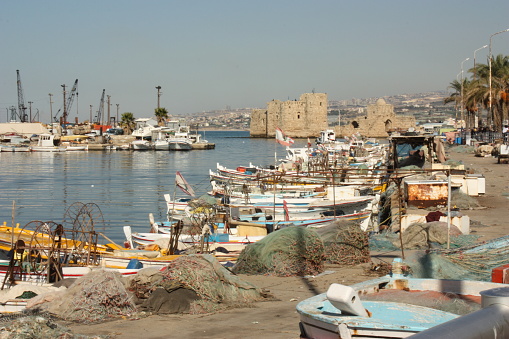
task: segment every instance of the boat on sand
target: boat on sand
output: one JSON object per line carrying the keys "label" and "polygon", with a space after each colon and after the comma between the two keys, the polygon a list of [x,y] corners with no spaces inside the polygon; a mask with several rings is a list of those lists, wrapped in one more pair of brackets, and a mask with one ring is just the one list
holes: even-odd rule
{"label": "boat on sand", "polygon": [[[503,284],[480,281],[429,279],[416,279],[395,274],[348,286],[332,284],[327,292],[304,300],[297,305],[303,337],[324,339],[335,338],[405,338],[417,333],[458,318],[459,314],[432,308],[438,305],[437,301],[441,298],[450,297],[453,301],[444,300],[443,308],[447,310],[452,308],[445,303],[468,300],[479,307],[481,291],[508,286]],[[384,299],[378,297],[387,292],[399,293]],[[475,306],[466,305],[468,312]],[[424,306],[417,304],[424,302]]]}

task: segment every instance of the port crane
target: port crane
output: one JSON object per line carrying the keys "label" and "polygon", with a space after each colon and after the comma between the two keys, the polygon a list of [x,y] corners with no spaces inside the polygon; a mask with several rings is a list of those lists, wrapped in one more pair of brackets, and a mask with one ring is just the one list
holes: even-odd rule
{"label": "port crane", "polygon": [[104,110],[104,105],[105,89],[103,89],[101,98],[100,100],[99,109],[97,112],[97,116],[96,123],[100,125],[102,125],[102,117]]}
{"label": "port crane", "polygon": [[[64,104],[62,118],[62,123],[66,123],[67,121],[68,112],[69,112],[72,106],[74,98],[74,96],[78,96],[77,88],[78,84],[78,79],[76,79],[72,88],[66,101],[66,93],[65,89],[66,85],[61,85],[63,88]],[[54,122],[58,122],[59,120],[58,116],[61,109],[59,109],[55,115],[54,118]]]}
{"label": "port crane", "polygon": [[18,115],[20,119],[21,122],[28,122],[28,117],[26,113],[26,108],[27,108],[24,101],[23,92],[19,70],[16,70],[17,74],[17,81],[18,101]]}

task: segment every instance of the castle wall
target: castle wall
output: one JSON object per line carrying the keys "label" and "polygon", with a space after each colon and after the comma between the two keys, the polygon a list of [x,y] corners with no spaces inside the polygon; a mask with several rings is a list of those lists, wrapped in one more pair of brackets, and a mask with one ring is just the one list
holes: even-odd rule
{"label": "castle wall", "polygon": [[273,100],[267,103],[267,110],[253,110],[251,117],[250,132],[251,137],[266,137],[270,138],[275,137],[275,131],[276,127],[281,128],[288,136],[296,138],[315,137],[319,135],[320,131],[328,128],[327,117],[327,94],[323,93],[305,93],[300,96],[299,100],[293,100],[285,101]]}
{"label": "castle wall", "polygon": [[268,111],[263,109],[256,109],[251,113],[250,130],[250,135],[253,137],[267,137],[266,132],[267,134],[267,115]]}
{"label": "castle wall", "polygon": [[335,132],[340,136],[350,136],[357,133],[366,137],[376,137],[381,138],[388,137],[390,132],[396,130],[406,130],[411,127],[415,128],[416,126],[415,118],[410,116],[399,116],[394,113],[394,106],[386,103],[383,99],[379,99],[376,104],[367,106],[367,114],[368,115],[351,120],[346,126],[336,127]]}

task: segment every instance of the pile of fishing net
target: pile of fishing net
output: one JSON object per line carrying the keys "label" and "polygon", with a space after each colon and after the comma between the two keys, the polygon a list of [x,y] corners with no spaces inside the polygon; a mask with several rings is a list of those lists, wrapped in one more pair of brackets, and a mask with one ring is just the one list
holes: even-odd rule
{"label": "pile of fishing net", "polygon": [[[387,232],[383,232],[379,233],[374,233],[369,236],[369,246],[371,251],[378,252],[386,252],[395,251],[400,249],[400,242],[399,233]],[[456,248],[469,247],[475,244],[480,236],[471,234],[469,235],[465,235],[461,235],[455,236],[450,237],[450,248]],[[433,247],[439,247],[437,243],[433,243]],[[446,242],[440,246],[442,247],[446,247]],[[404,247],[404,249],[411,249],[411,247]]]}
{"label": "pile of fishing net", "polygon": [[141,304],[140,308],[146,311],[154,313],[183,313],[200,314],[238,307],[244,307],[253,302],[262,300],[266,297],[258,288],[234,275],[220,264],[212,255],[186,255],[171,261],[164,270],[151,270],[139,277],[134,277],[131,281],[129,289],[135,293]]}
{"label": "pile of fishing net", "polygon": [[468,195],[459,190],[454,190],[451,194],[451,206],[453,206],[459,209],[461,209],[465,210],[480,207],[479,203],[475,198]]}
{"label": "pile of fishing net", "polygon": [[15,315],[2,316],[0,319],[0,339],[25,339],[29,338],[48,339],[60,338],[77,339],[86,339],[91,338],[98,339],[106,337],[98,336],[89,337],[89,336],[73,334],[71,330],[58,324],[47,314],[31,314],[28,312]]}
{"label": "pile of fishing net", "polygon": [[491,281],[492,270],[503,265],[509,264],[509,236],[504,236],[485,243],[469,247],[464,247],[459,249],[445,250],[439,250],[428,253],[417,253],[405,259],[405,261],[411,268],[413,277],[424,278],[453,279],[470,280]]}
{"label": "pile of fishing net", "polygon": [[453,151],[457,153],[475,153],[475,148],[474,146],[464,145],[457,145],[459,146],[454,146],[449,149],[451,151]]}
{"label": "pile of fishing net", "polygon": [[332,264],[353,265],[370,262],[370,251],[368,234],[360,229],[360,222],[346,220],[344,221],[336,221],[324,227],[316,228],[316,232],[320,235],[324,245],[326,262]]}
{"label": "pile of fishing net", "polygon": [[430,248],[434,246],[434,244],[443,244],[447,243],[448,238],[456,237],[462,234],[460,230],[455,225],[450,225],[450,230],[449,232],[447,223],[438,221],[422,223],[414,223],[404,230],[400,239],[393,239],[393,245],[397,247],[401,247],[401,242],[403,243],[403,247],[408,249],[411,248]]}
{"label": "pile of fishing net", "polygon": [[75,281],[66,291],[43,295],[34,298],[27,304],[27,308],[37,307],[58,317],[65,320],[87,323],[92,323],[102,321],[110,318],[131,315],[137,310],[130,294],[126,289],[121,276],[118,272],[100,270],[91,272]]}
{"label": "pile of fishing net", "polygon": [[411,254],[405,258],[406,265],[410,266],[412,277],[417,278],[449,279],[458,280],[481,280],[490,281],[485,279],[479,279],[479,275],[476,274],[451,261],[447,256],[437,252],[423,253],[425,252],[417,252]]}
{"label": "pile of fishing net", "polygon": [[233,268],[233,273],[256,274],[266,274],[280,276],[294,276],[315,275],[324,272],[325,251],[323,242],[317,232],[309,228],[292,226],[275,231],[255,243],[247,245],[243,250],[239,256],[237,262]]}
{"label": "pile of fishing net", "polygon": [[462,299],[461,296],[451,293],[445,293],[434,291],[411,291],[386,289],[372,294],[365,294],[361,296],[361,300],[374,301],[382,301],[402,303],[426,307],[460,315],[468,314],[476,311],[481,308],[480,304],[475,302]]}

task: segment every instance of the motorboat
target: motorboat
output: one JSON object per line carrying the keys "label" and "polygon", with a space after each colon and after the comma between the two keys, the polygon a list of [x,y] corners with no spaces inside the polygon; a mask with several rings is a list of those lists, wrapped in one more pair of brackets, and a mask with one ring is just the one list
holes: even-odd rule
{"label": "motorboat", "polygon": [[169,146],[169,150],[172,151],[188,151],[193,149],[192,144],[192,143],[189,139],[183,138],[169,138],[168,140]]}
{"label": "motorboat", "polygon": [[133,150],[152,150],[154,149],[154,145],[149,141],[144,139],[138,139],[133,141],[132,140],[131,145]]}
{"label": "motorboat", "polygon": [[31,147],[33,152],[64,152],[66,151],[66,147],[59,146],[55,146],[55,135],[51,134],[41,134],[40,133],[39,138],[37,145]]}

